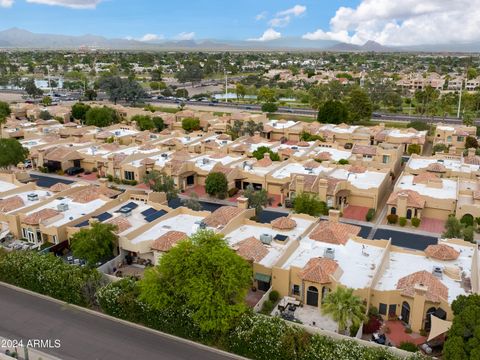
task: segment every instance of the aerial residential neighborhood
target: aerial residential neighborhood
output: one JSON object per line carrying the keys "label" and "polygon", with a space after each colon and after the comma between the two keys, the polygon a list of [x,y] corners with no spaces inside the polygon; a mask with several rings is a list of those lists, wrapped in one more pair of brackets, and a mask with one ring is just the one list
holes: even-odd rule
{"label": "aerial residential neighborhood", "polygon": [[175,4],[145,0],[130,3],[113,0],[0,0],[0,329],[0,360],[117,359],[271,359],[466,360],[480,357],[480,68],[477,2],[462,2],[355,0],[319,4],[315,0],[226,3],[181,0]]}

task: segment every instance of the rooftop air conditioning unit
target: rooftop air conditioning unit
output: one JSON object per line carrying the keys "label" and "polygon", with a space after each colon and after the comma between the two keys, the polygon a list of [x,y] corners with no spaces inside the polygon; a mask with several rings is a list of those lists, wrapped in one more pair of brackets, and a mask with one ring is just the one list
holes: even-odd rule
{"label": "rooftop air conditioning unit", "polygon": [[206,158],[203,158],[202,161],[203,164],[209,164],[210,163],[210,159]]}
{"label": "rooftop air conditioning unit", "polygon": [[128,217],[132,215],[132,209],[129,207],[122,207],[119,211],[124,217]]}
{"label": "rooftop air conditioning unit", "polygon": [[116,131],[115,130],[114,135],[117,136],[121,135],[121,132],[120,131]]}
{"label": "rooftop air conditioning unit", "polygon": [[434,266],[433,269],[432,274],[436,277],[441,279],[443,275],[443,271],[441,267],[437,266]]}
{"label": "rooftop air conditioning unit", "polygon": [[39,199],[39,198],[38,194],[35,193],[31,193],[27,195],[28,202],[29,201],[38,201]]}
{"label": "rooftop air conditioning unit", "polygon": [[335,249],[333,248],[326,248],[324,252],[324,258],[333,259],[335,259]]}
{"label": "rooftop air conditioning unit", "polygon": [[296,146],[292,146],[291,149],[294,150],[298,150],[298,147]]}
{"label": "rooftop air conditioning unit", "polygon": [[195,224],[196,225],[197,225],[199,229],[206,229],[207,225],[206,223],[201,220],[200,221],[196,221]]}
{"label": "rooftop air conditioning unit", "polygon": [[227,144],[227,140],[222,140],[222,144]]}
{"label": "rooftop air conditioning unit", "polygon": [[168,154],[164,153],[163,154],[162,152],[161,157],[166,158],[168,157]]}
{"label": "rooftop air conditioning unit", "polygon": [[272,235],[270,234],[261,234],[260,237],[260,241],[264,244],[270,245],[272,243],[273,239]]}
{"label": "rooftop air conditioning unit", "polygon": [[66,203],[61,203],[57,205],[57,210],[61,212],[64,212],[68,210],[69,208],[68,204]]}

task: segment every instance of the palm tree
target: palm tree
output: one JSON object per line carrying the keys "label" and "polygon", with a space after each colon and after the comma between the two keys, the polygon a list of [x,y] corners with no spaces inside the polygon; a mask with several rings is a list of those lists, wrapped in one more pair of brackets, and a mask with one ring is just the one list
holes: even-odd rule
{"label": "palm tree", "polygon": [[353,295],[353,289],[338,287],[335,291],[330,293],[326,296],[322,305],[322,310],[323,314],[328,315],[335,321],[338,323],[338,329],[339,333],[344,332],[349,325],[359,326],[361,322],[366,320],[365,309],[362,299],[357,296]]}

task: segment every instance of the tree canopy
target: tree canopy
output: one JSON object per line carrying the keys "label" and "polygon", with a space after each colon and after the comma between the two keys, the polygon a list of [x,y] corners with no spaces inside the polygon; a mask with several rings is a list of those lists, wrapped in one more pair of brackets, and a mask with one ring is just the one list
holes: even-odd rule
{"label": "tree canopy", "polygon": [[137,127],[142,131],[155,129],[155,125],[151,117],[147,115],[136,115],[131,118],[131,122],[135,121],[137,125]]}
{"label": "tree canopy", "polygon": [[11,138],[7,139],[0,139],[0,168],[5,169],[16,165],[25,161],[28,155],[28,150],[21,145],[16,139]]}
{"label": "tree canopy", "polygon": [[85,121],[87,112],[91,108],[89,105],[79,102],[72,106],[72,110],[71,113],[73,118],[77,120],[84,121]]}
{"label": "tree canopy", "polygon": [[200,123],[199,119],[191,118],[186,118],[182,120],[182,127],[186,132],[190,132],[198,130],[200,130]]}
{"label": "tree canopy", "polygon": [[370,120],[372,115],[373,107],[372,103],[367,93],[360,88],[355,88],[351,90],[348,102],[348,107],[350,119],[353,122],[364,120]]}
{"label": "tree canopy", "polygon": [[118,113],[113,109],[105,106],[103,107],[95,107],[91,108],[86,112],[85,117],[86,121],[86,125],[93,126],[102,127],[106,127],[119,122],[120,120]]}
{"label": "tree canopy", "polygon": [[226,177],[224,173],[218,172],[211,172],[207,177],[205,183],[205,190],[207,194],[214,196],[225,197],[228,191],[228,182]]}
{"label": "tree canopy", "polygon": [[303,192],[297,195],[296,194],[294,201],[293,206],[295,213],[300,213],[307,214],[313,216],[328,215],[328,207],[326,203],[320,200],[316,195]]}
{"label": "tree canopy", "polygon": [[30,79],[26,81],[24,85],[24,89],[27,93],[28,95],[33,97],[34,98],[38,97],[43,95],[43,91],[36,86],[35,83],[34,79]]}
{"label": "tree canopy", "polygon": [[153,191],[158,192],[162,192],[166,193],[167,199],[170,200],[178,197],[178,191],[175,185],[173,178],[162,172],[154,170],[144,175],[143,182],[150,187]]}
{"label": "tree canopy", "polygon": [[264,207],[270,204],[272,200],[270,199],[266,190],[264,189],[259,190],[255,190],[251,184],[247,186],[244,195],[248,200],[249,208],[255,208],[256,217],[258,217],[262,211]]}
{"label": "tree canopy", "polygon": [[110,100],[116,104],[119,100],[124,100],[133,104],[135,104],[141,99],[145,98],[146,94],[145,90],[142,87],[137,81],[130,79],[125,79],[118,76],[106,76],[99,80],[99,87],[103,90],[108,94]]}
{"label": "tree canopy", "polygon": [[229,248],[222,234],[218,234],[208,230],[201,230],[185,240],[180,242],[161,258],[158,266],[146,272],[144,278],[140,283],[141,294],[140,298],[151,306],[158,309],[173,308],[180,308],[192,314],[193,321],[205,332],[218,332],[225,333],[233,327],[235,322],[247,309],[244,300],[251,282],[252,272],[250,265]]}
{"label": "tree canopy", "polygon": [[253,157],[254,157],[258,160],[260,160],[264,158],[265,153],[269,153],[271,161],[280,161],[280,157],[278,153],[274,152],[268,147],[264,146],[260,146],[252,153]]}
{"label": "tree canopy", "polygon": [[365,312],[365,307],[361,298],[357,296],[353,295],[353,289],[338,287],[335,291],[331,292],[326,296],[322,305],[322,312],[327,315],[330,315],[334,321],[338,322],[339,332],[345,331],[349,325],[358,326],[366,319]]}
{"label": "tree canopy", "polygon": [[109,260],[114,254],[115,247],[118,241],[118,236],[113,232],[116,230],[116,226],[106,223],[94,222],[90,228],[85,228],[74,234],[71,239],[71,247],[73,255],[78,258],[85,260],[90,267],[96,267],[97,263],[103,260]]}
{"label": "tree canopy", "polygon": [[347,107],[340,101],[330,100],[321,105],[319,109],[317,120],[322,123],[327,123],[338,124],[350,121],[349,120],[349,115]]}

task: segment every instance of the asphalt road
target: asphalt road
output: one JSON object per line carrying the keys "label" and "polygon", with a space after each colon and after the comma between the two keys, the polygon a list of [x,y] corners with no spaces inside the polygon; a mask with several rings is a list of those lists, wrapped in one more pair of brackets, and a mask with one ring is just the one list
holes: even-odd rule
{"label": "asphalt road", "polygon": [[46,175],[42,175],[30,174],[30,178],[36,179],[36,184],[41,187],[50,187],[58,183],[68,184],[67,185],[71,184],[76,181],[70,180],[57,178]]}
{"label": "asphalt road", "polygon": [[14,340],[23,339],[24,343],[31,339],[59,339],[61,343],[60,349],[37,349],[43,352],[66,360],[94,360],[98,359],[107,360],[127,360],[136,359],[147,360],[151,359],[162,360],[218,360],[238,358],[203,347],[153,333],[149,331],[133,327],[91,314],[66,306],[0,285],[0,336]]}
{"label": "asphalt road", "polygon": [[375,232],[374,239],[384,239],[388,240],[390,237],[392,240],[392,244],[398,246],[416,250],[424,250],[430,245],[437,244],[438,239],[434,237],[403,232],[401,231],[395,231],[387,229],[379,229]]}

